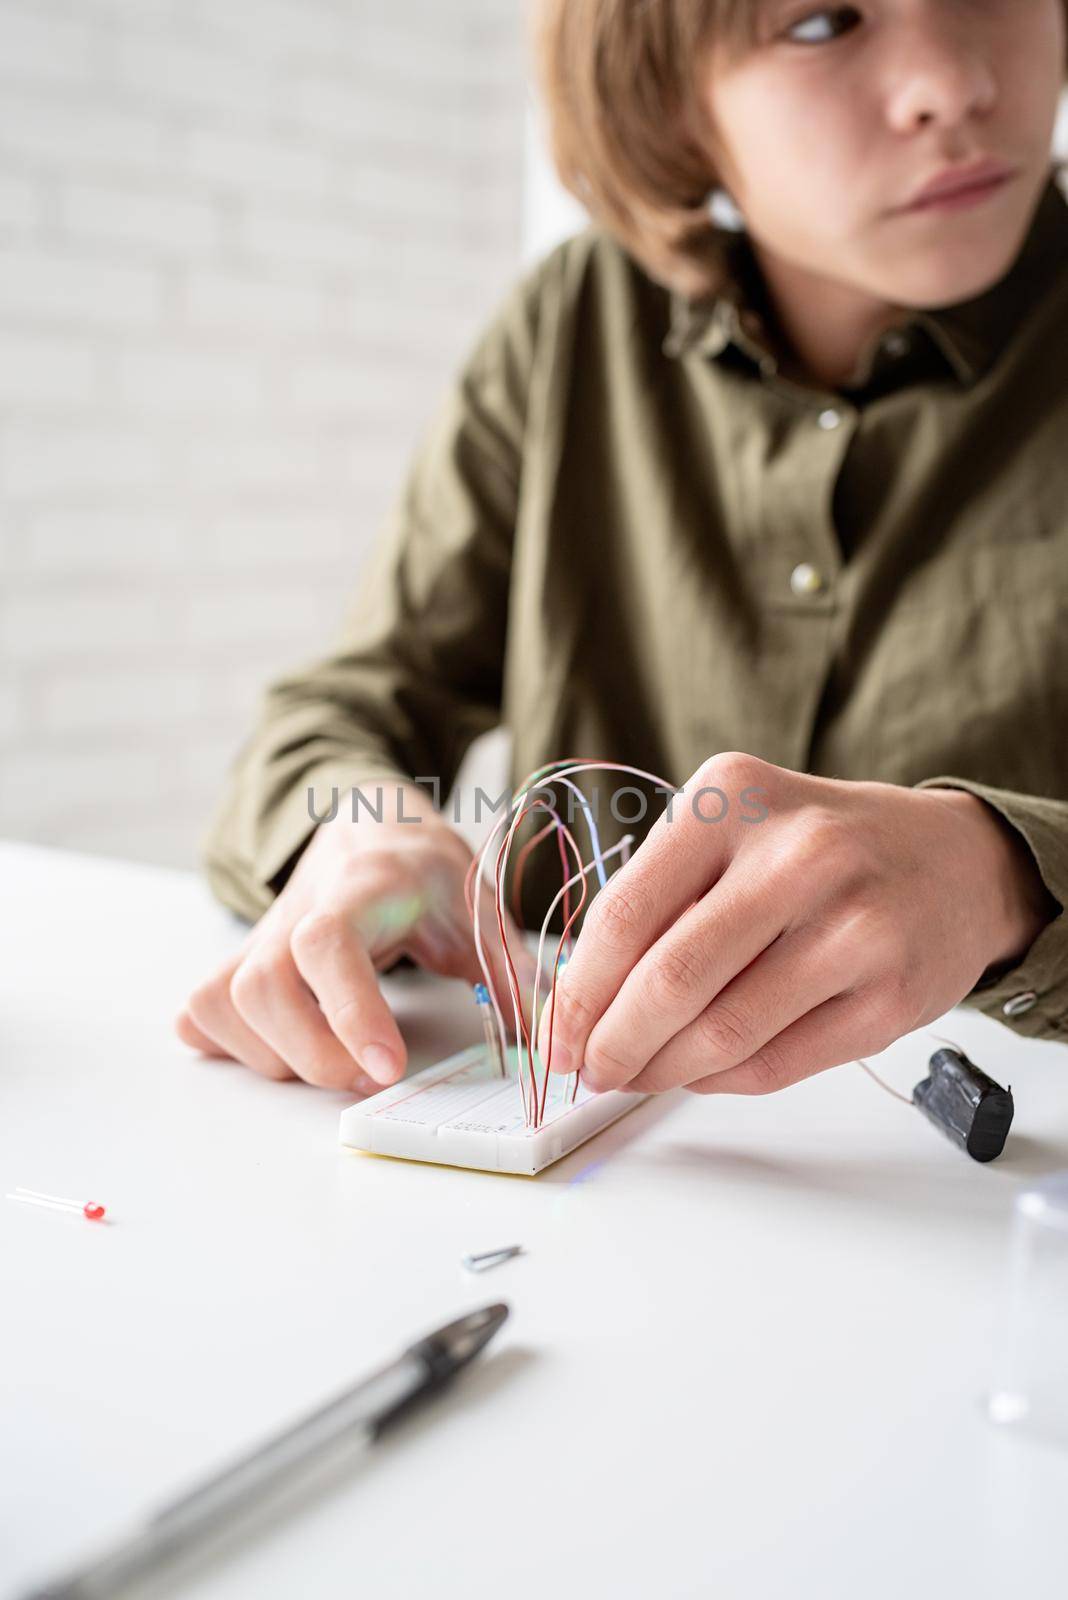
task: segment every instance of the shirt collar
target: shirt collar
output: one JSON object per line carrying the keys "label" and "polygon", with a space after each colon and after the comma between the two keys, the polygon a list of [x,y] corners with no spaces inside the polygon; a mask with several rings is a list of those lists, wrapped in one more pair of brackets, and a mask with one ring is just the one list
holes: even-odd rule
{"label": "shirt collar", "polygon": [[[1033,307],[1050,283],[1061,276],[1068,257],[1068,204],[1056,176],[1051,176],[1041,196],[1021,251],[1007,274],[989,290],[974,299],[941,309],[910,311],[903,316],[899,329],[922,328],[962,384],[974,383],[994,362],[1024,315]],[[694,352],[716,359],[733,346],[751,359],[766,376],[775,372],[778,363],[758,306],[759,292],[754,276],[760,273],[744,232],[725,236],[725,285],[714,299],[690,300],[677,291],[670,291],[670,328],[661,345],[666,355],[674,357]],[[862,355],[850,387],[867,383],[886,335],[880,335]]]}

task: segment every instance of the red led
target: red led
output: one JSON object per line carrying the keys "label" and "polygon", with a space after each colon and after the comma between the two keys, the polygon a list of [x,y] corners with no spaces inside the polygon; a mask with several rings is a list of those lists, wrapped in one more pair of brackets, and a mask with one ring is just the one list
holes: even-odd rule
{"label": "red led", "polygon": [[105,1207],[97,1202],[90,1201],[83,1204],[75,1200],[28,1189],[21,1186],[14,1191],[7,1194],[6,1198],[10,1200],[83,1215],[87,1220],[100,1221],[105,1218]]}

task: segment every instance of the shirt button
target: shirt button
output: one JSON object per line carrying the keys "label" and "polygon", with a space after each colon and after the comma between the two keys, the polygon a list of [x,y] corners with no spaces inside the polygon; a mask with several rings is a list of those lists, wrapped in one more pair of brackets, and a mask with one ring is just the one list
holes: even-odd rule
{"label": "shirt button", "polygon": [[823,577],[819,570],[809,563],[801,563],[794,568],[790,578],[790,585],[794,594],[798,596],[806,596],[815,594],[821,591],[824,586]]}
{"label": "shirt button", "polygon": [[1010,998],[1002,1006],[1003,1014],[1010,1017],[1016,1016],[1030,1010],[1037,1001],[1037,994],[1032,991],[1027,991]]}
{"label": "shirt button", "polygon": [[837,409],[827,408],[820,413],[817,420],[820,428],[826,431],[834,430],[839,426],[842,420],[841,414]]}
{"label": "shirt button", "polygon": [[898,358],[905,355],[911,345],[908,335],[898,330],[888,333],[884,341],[884,347],[887,353],[892,357]]}

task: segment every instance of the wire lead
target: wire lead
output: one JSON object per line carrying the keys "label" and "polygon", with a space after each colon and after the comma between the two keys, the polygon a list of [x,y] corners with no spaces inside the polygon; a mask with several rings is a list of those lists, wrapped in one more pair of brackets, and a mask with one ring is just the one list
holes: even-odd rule
{"label": "wire lead", "polygon": [[912,1106],[915,1102],[895,1089],[879,1076],[864,1059],[857,1058],[857,1062],[872,1080],[885,1092],[906,1105]]}

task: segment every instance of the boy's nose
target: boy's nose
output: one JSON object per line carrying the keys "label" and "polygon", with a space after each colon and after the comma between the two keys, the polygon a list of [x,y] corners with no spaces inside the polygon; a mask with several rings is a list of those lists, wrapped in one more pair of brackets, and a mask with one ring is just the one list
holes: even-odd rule
{"label": "boy's nose", "polygon": [[997,81],[993,63],[974,37],[974,26],[963,19],[948,20],[944,13],[940,16],[930,15],[902,33],[896,66],[891,76],[889,118],[896,131],[907,133],[929,125],[952,127],[989,112],[997,100]]}

